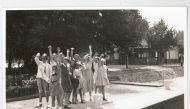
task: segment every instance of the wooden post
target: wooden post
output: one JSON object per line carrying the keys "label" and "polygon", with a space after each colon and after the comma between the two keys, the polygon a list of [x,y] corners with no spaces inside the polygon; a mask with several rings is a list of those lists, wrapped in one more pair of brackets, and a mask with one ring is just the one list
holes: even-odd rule
{"label": "wooden post", "polygon": [[128,51],[129,50],[125,49],[126,60],[125,64],[126,62],[126,69],[128,69],[128,60],[129,62],[128,57]]}

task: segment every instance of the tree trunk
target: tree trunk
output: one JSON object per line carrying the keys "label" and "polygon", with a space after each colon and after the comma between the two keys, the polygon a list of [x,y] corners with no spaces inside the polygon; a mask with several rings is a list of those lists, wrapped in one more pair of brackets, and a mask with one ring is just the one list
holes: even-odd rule
{"label": "tree trunk", "polygon": [[24,67],[27,68],[30,66],[30,58],[29,60],[28,58],[24,60]]}
{"label": "tree trunk", "polygon": [[126,69],[128,69],[128,60],[129,62],[128,57],[128,52],[129,51],[125,50],[126,60],[125,61],[126,65]]}
{"label": "tree trunk", "polygon": [[9,57],[8,62],[8,70],[11,71],[12,59],[13,58]]}

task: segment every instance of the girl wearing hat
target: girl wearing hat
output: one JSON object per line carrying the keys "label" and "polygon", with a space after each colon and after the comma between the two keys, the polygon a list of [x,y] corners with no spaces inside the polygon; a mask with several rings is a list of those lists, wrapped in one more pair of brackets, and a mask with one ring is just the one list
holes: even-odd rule
{"label": "girl wearing hat", "polygon": [[60,100],[62,99],[60,98],[62,94],[63,90],[60,82],[61,77],[60,79],[61,75],[61,69],[58,61],[58,57],[56,53],[53,53],[52,55],[52,46],[47,47],[49,48],[50,62],[50,66],[51,64],[52,69],[50,77],[50,94],[52,98],[52,108],[55,108],[55,98],[57,98],[57,107],[61,108],[62,105]]}
{"label": "girl wearing hat", "polygon": [[49,93],[48,95],[49,91],[50,76],[49,72],[50,74],[50,70],[49,67],[50,69],[49,65],[50,66],[48,62],[47,61],[47,54],[44,53],[41,58],[42,58],[42,62],[39,58],[40,58],[40,53],[37,53],[36,57],[35,55],[35,61],[38,66],[38,70],[36,78],[37,78],[37,83],[39,94],[39,102],[38,106],[34,107],[37,108],[42,107],[42,98],[43,92],[45,92],[46,100],[46,108],[50,108],[49,103]]}
{"label": "girl wearing hat", "polygon": [[71,78],[72,88],[73,88],[72,93],[73,97],[72,95],[72,103],[75,104],[76,104],[78,100],[77,99],[77,89],[79,85],[79,79],[74,77],[74,72],[76,68],[76,63],[79,62],[80,62],[80,56],[77,54],[76,53],[73,57],[73,48],[71,51],[71,70],[72,74]]}
{"label": "girl wearing hat", "polygon": [[94,77],[95,81],[94,79],[95,84],[101,92],[103,96],[103,100],[106,101],[107,101],[105,95],[105,86],[108,85],[109,85],[109,81],[107,75],[107,71],[108,69],[106,65],[105,64],[106,60],[105,62],[105,59],[101,58],[99,62],[97,62],[99,63],[95,65],[95,72]]}
{"label": "girl wearing hat", "polygon": [[88,54],[84,56],[83,73],[84,71],[84,82],[85,86],[84,90],[85,92],[89,92],[90,97],[90,101],[92,101],[92,99],[91,95],[94,88],[93,78],[92,65],[92,48],[90,44],[89,49],[89,54],[91,55],[88,55]]}
{"label": "girl wearing hat", "polygon": [[[81,69],[82,65],[79,60],[76,64],[75,68],[73,72],[73,77],[77,79],[79,82],[79,84],[77,88],[78,88],[79,94],[81,99],[81,103],[85,103],[83,99],[83,95],[84,83],[83,73]],[[77,98],[77,92],[75,96],[74,94],[75,101]]]}
{"label": "girl wearing hat", "polygon": [[[72,87],[70,77],[72,74],[70,71],[70,67],[68,66],[69,62],[69,59],[66,57],[62,57],[61,66],[61,84],[64,92],[65,104],[64,108],[69,109],[70,109],[72,108],[68,106],[69,102],[69,97],[72,90]],[[61,102],[63,99],[62,97],[62,99]]]}
{"label": "girl wearing hat", "polygon": [[95,93],[97,93],[97,90],[98,88],[95,83],[95,78],[97,73],[95,73],[95,70],[97,70],[97,67],[96,67],[98,64],[100,58],[98,56],[94,55],[93,62],[94,75],[93,76],[95,87]]}

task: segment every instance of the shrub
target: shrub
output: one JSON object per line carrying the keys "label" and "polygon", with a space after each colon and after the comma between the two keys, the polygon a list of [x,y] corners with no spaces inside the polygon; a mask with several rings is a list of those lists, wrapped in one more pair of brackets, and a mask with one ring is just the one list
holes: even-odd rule
{"label": "shrub", "polygon": [[32,75],[25,74],[21,75],[9,75],[7,76],[6,85],[6,94],[7,98],[17,97],[29,95],[37,93],[37,85],[35,75]]}

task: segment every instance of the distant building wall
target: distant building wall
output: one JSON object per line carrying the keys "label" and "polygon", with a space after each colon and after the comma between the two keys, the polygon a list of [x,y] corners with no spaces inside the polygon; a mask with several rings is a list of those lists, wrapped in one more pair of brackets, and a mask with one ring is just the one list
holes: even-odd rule
{"label": "distant building wall", "polygon": [[179,56],[179,48],[177,47],[174,48],[166,52],[165,58],[165,62],[168,63],[174,63],[178,62]]}

